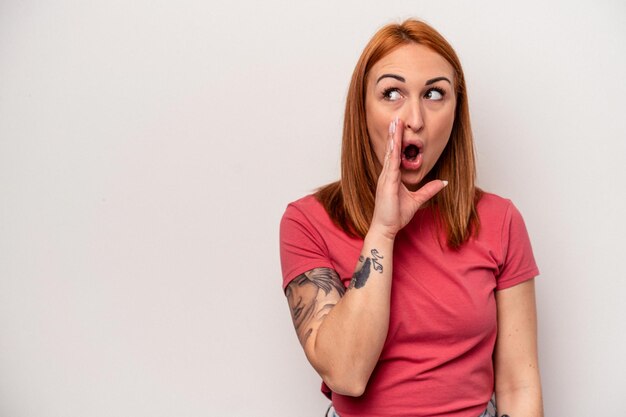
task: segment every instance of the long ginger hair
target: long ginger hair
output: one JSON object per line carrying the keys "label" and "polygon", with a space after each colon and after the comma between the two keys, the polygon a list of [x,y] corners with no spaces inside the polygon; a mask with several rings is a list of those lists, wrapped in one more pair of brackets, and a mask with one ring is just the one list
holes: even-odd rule
{"label": "long ginger hair", "polygon": [[316,197],[321,202],[332,219],[340,228],[350,235],[364,238],[369,228],[374,211],[376,185],[381,168],[376,159],[367,131],[365,106],[366,82],[370,70],[379,60],[400,46],[412,43],[424,45],[440,55],[451,64],[455,72],[455,92],[457,101],[453,126],[447,146],[426,179],[446,179],[450,183],[429,202],[436,212],[438,224],[444,228],[449,248],[458,248],[480,227],[476,207],[481,191],[475,186],[476,168],[465,80],[460,61],[450,44],[433,28],[424,22],[410,19],[400,24],[389,24],[380,29],[367,44],[354,70],[347,96],[343,132],[341,163],[341,179],[318,190]]}

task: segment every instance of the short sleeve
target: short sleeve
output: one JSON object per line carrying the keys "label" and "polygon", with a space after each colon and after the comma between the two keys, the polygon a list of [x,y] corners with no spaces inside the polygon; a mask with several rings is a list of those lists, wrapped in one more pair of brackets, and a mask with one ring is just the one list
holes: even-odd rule
{"label": "short sleeve", "polygon": [[496,290],[500,290],[508,288],[533,278],[539,274],[539,271],[535,261],[528,233],[523,219],[520,213],[511,202],[506,213],[502,229],[501,238],[503,261],[499,269],[497,280]]}
{"label": "short sleeve", "polygon": [[314,268],[325,267],[333,268],[328,253],[328,248],[319,232],[308,219],[305,214],[292,204],[287,207],[287,208],[281,220],[280,227],[280,252],[283,281],[283,289],[285,289],[292,280],[299,275]]}

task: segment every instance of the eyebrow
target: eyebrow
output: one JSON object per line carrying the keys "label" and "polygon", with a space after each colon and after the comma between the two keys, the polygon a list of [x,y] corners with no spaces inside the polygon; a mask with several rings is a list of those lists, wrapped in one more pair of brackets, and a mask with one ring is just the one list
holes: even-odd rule
{"label": "eyebrow", "polygon": [[406,80],[405,78],[395,74],[383,74],[377,79],[376,83],[380,82],[382,79],[387,78],[393,78],[402,82],[406,82]]}
{"label": "eyebrow", "polygon": [[446,81],[450,84],[452,85],[451,81],[446,77],[442,76],[441,77],[437,77],[426,81],[425,85],[429,85],[442,80]]}
{"label": "eyebrow", "polygon": [[[393,74],[383,74],[377,79],[376,83],[380,82],[382,79],[387,78],[392,78],[402,82],[406,82],[405,78],[399,75]],[[442,76],[427,80],[424,85],[429,85],[434,83],[438,81],[446,81],[450,84],[452,85],[451,81],[446,77]]]}

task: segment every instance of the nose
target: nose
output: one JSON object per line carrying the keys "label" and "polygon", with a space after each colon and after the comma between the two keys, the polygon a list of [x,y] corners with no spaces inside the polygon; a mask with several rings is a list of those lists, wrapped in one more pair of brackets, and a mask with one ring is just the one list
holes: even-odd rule
{"label": "nose", "polygon": [[423,114],[423,110],[421,106],[421,100],[408,102],[404,120],[407,128],[417,133],[422,129],[424,125]]}

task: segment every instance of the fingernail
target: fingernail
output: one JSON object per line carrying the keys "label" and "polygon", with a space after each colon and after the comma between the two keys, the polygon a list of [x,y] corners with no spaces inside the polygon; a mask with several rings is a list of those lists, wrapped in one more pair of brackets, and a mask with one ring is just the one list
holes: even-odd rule
{"label": "fingernail", "polygon": [[392,137],[390,145],[390,152],[392,152],[394,148],[395,142],[395,141]]}
{"label": "fingernail", "polygon": [[448,181],[446,180],[442,180],[442,182],[444,185],[444,187],[448,185]]}
{"label": "fingernail", "polygon": [[390,123],[389,130],[389,134],[392,135],[395,133],[396,127],[395,121],[393,121]]}

